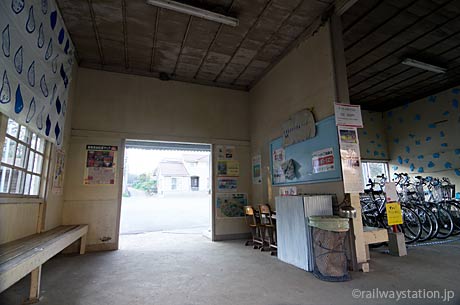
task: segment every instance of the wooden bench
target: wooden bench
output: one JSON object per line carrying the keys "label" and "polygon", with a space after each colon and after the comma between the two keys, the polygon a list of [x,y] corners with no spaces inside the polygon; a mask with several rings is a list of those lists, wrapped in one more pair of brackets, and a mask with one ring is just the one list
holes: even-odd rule
{"label": "wooden bench", "polygon": [[388,242],[389,238],[387,229],[381,228],[363,226],[363,232],[366,250],[366,256],[367,260],[370,260],[370,256],[369,247],[370,244],[375,244],[379,243]]}
{"label": "wooden bench", "polygon": [[88,225],[71,225],[67,226],[61,226],[43,233],[31,235],[21,239],[0,245],[0,293],[8,288],[31,272],[31,280],[29,298],[26,303],[34,303],[39,301],[40,291],[41,267],[48,260],[76,241],[80,239],[80,254],[84,254],[86,243],[86,236],[88,229]]}

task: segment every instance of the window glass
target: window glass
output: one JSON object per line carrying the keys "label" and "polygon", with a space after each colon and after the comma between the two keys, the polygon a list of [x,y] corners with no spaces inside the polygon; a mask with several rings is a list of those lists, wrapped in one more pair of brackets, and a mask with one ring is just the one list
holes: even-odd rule
{"label": "window glass", "polygon": [[20,140],[24,142],[29,143],[30,139],[30,132],[25,126],[21,126],[20,128],[19,139]]}
{"label": "window glass", "polygon": [[21,144],[17,144],[16,156],[15,161],[15,165],[19,167],[24,168],[26,164],[27,153],[27,149],[25,145]]}
{"label": "window glass", "polygon": [[7,167],[1,166],[0,169],[0,192],[3,193],[8,193],[9,188],[9,184],[11,176],[11,173],[12,169]]}
{"label": "window glass", "polygon": [[30,189],[29,195],[37,195],[39,194],[40,182],[40,177],[36,175],[33,175],[32,177],[32,181]]}
{"label": "window glass", "polygon": [[37,139],[37,135],[34,133],[32,133],[31,142],[31,148],[34,149],[35,149],[35,147]]}
{"label": "window glass", "polygon": [[17,194],[21,194],[23,193],[24,179],[24,172],[16,169],[13,169],[12,172],[10,186],[10,193]]}
{"label": "window glass", "polygon": [[16,151],[16,145],[17,143],[13,140],[7,137],[6,136],[3,148],[2,158],[2,162],[13,165],[14,160]]}
{"label": "window glass", "polygon": [[11,135],[12,137],[16,137],[18,136],[19,124],[13,120],[11,119],[8,120],[7,130],[7,134]]}
{"label": "window glass", "polygon": [[44,145],[45,143],[43,139],[39,137],[38,137],[36,141],[36,150],[42,153],[44,152]]}
{"label": "window glass", "polygon": [[8,122],[6,134],[3,134],[4,140],[3,150],[0,171],[0,193],[6,193],[20,195],[29,195],[36,196],[40,194],[40,187],[42,175],[44,170],[43,165],[45,157],[45,140],[35,133],[31,132],[27,127],[19,124],[10,118]]}
{"label": "window glass", "polygon": [[36,153],[35,158],[34,167],[33,172],[38,174],[39,173],[40,173],[42,168],[43,158],[41,155],[37,154]]}
{"label": "window glass", "polygon": [[[386,182],[388,182],[389,178],[388,163],[384,162],[377,162],[364,161],[362,164],[363,174],[365,189],[367,189],[370,187],[366,184],[369,184],[369,180],[371,180],[376,183],[385,182],[381,180],[383,179],[378,177],[384,175]],[[379,191],[379,186],[378,185],[374,188]]]}

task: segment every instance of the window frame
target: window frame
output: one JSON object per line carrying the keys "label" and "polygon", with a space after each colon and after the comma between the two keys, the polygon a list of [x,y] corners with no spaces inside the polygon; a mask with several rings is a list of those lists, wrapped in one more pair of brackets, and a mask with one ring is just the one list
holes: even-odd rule
{"label": "window frame", "polygon": [[362,170],[363,178],[364,188],[366,188],[366,184],[370,183],[368,182],[369,178],[372,178],[369,174],[370,171],[368,165],[370,163],[379,163],[384,165],[386,173],[385,171],[384,175],[385,173],[387,180],[388,183],[390,180],[390,176],[389,178],[390,172],[389,162],[385,160],[361,160]]}
{"label": "window frame", "polygon": [[[50,150],[51,143],[43,137],[26,126],[0,113],[1,118],[0,135],[0,143],[2,147],[0,162],[0,166],[9,169],[10,175],[7,188],[8,192],[0,192],[0,203],[21,203],[22,201],[31,202],[42,201],[45,196],[45,191],[47,183],[47,179],[49,174],[49,169],[51,149]],[[2,161],[3,157],[3,148],[7,140],[15,143],[14,154],[11,164]],[[12,180],[12,175],[15,170],[21,173],[24,178],[22,179],[19,193],[12,192],[11,186]],[[16,159],[19,145],[24,146],[26,151],[25,158],[23,162],[23,167],[19,166]],[[11,135],[7,132],[8,127],[8,123],[10,119],[19,125],[16,135],[17,136]],[[33,177],[38,177],[39,181],[37,194],[24,194],[25,190],[28,189],[29,193],[33,182]],[[39,171],[35,171],[35,157],[37,155],[42,157],[41,167]],[[21,129],[23,126],[29,135],[28,141],[24,141],[20,139]],[[43,150],[41,153],[38,146],[38,139],[43,142]],[[31,170],[29,170],[29,162],[32,154],[33,154],[34,159]],[[28,188],[26,188],[27,179],[27,175],[30,175],[30,179]],[[37,135],[33,146],[32,144],[33,134]],[[18,199],[22,199],[21,202],[13,201]]]}

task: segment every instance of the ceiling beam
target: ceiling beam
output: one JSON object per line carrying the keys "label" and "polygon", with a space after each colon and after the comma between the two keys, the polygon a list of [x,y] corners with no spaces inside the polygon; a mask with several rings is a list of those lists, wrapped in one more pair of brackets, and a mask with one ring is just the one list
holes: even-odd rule
{"label": "ceiling beam", "polygon": [[[149,72],[144,70],[141,70],[134,68],[127,70],[122,67],[118,66],[108,65],[101,66],[100,64],[89,62],[81,61],[81,67],[86,68],[105,71],[131,75],[136,75],[143,76],[147,77],[160,78],[160,71],[153,71]],[[230,85],[220,83],[216,83],[212,81],[201,80],[197,79],[184,78],[176,75],[177,76],[171,76],[169,81],[177,81],[190,83],[229,89],[243,91],[248,91],[248,88],[246,86]]]}
{"label": "ceiling beam", "polygon": [[250,61],[238,75],[232,82],[231,85],[235,84],[242,75],[246,72],[249,67],[257,57],[259,55],[260,51],[264,49],[267,45],[273,41],[277,34],[277,33],[286,23],[292,16],[294,14],[299,10],[302,5],[304,1],[300,0],[298,4],[296,6],[283,20],[277,28],[273,31],[268,39],[261,46],[257,48],[256,53],[251,59]]}
{"label": "ceiling beam", "polygon": [[155,58],[156,52],[157,36],[158,34],[159,22],[161,10],[161,8],[157,8],[156,10],[156,14],[155,21],[153,38],[151,56],[150,64],[150,68],[149,70],[150,72],[154,71]]}
{"label": "ceiling beam", "polygon": [[[350,66],[362,58],[368,55],[385,44],[401,34],[405,32],[425,19],[430,16],[434,14],[449,4],[454,1],[459,1],[457,0],[448,0],[427,13],[421,16],[411,23],[403,28],[403,29],[394,34],[383,41],[379,43],[356,58],[346,64]],[[422,37],[425,35],[421,35],[418,37]],[[451,21],[450,18],[449,21]]]}
{"label": "ceiling beam", "polygon": [[[460,18],[460,16],[455,16],[454,18],[450,19],[442,24],[437,26],[428,32],[423,33],[412,40],[404,44],[400,47],[392,52],[382,57],[376,61],[370,64],[356,72],[349,75],[349,79],[355,76],[378,63],[387,58],[395,55],[395,53],[409,46],[413,43],[418,40],[426,37],[430,33],[434,32],[438,30],[448,23],[455,19]],[[450,38],[459,34],[460,34],[460,31],[457,31],[448,36],[444,37],[439,40],[434,42],[428,46],[420,49],[416,52],[411,54],[411,57],[416,57],[420,54],[429,51],[429,49]],[[396,62],[382,70],[378,71],[358,82],[349,87],[352,88],[388,70],[401,64],[400,56],[398,56]],[[458,47],[457,46],[438,54],[431,53],[431,57],[437,57],[449,51]],[[373,87],[374,85],[363,89],[354,94],[357,94],[367,90]],[[386,80],[393,78],[393,77],[402,74],[399,71],[398,73],[385,79]]]}
{"label": "ceiling beam", "polygon": [[286,56],[302,42],[310,37],[316,33],[321,27],[325,25],[327,21],[330,17],[330,8],[325,10],[325,12],[314,18],[312,22],[294,39],[290,45],[281,52],[259,76],[254,79],[248,87],[252,88],[274,67]]}
{"label": "ceiling beam", "polygon": [[371,13],[375,10],[382,4],[385,2],[383,1],[377,1],[376,3],[365,12],[362,14],[356,19],[348,25],[347,26],[343,31],[343,34],[345,34],[358,23],[360,22]]}
{"label": "ceiling beam", "polygon": [[121,0],[122,8],[122,19],[123,27],[124,47],[125,67],[127,69],[129,69],[129,63],[128,44],[128,40],[127,25],[126,6],[126,0]]}
{"label": "ceiling beam", "polygon": [[418,0],[413,0],[405,6],[401,8],[393,14],[381,22],[375,27],[371,28],[366,34],[358,39],[347,46],[345,46],[345,51],[347,51],[353,47],[361,41],[376,31],[381,28],[389,22],[394,18],[418,2]]}
{"label": "ceiling beam", "polygon": [[[353,93],[352,95],[355,96],[390,80],[393,78],[412,70],[413,72],[413,68],[409,67],[408,67],[398,73],[391,76],[365,89],[358,92]],[[360,100],[361,99],[364,99],[373,95],[377,93],[388,89],[394,86],[396,84],[392,83],[381,89],[375,92],[369,93],[367,95],[361,96]],[[422,74],[427,73],[426,71],[420,71],[419,73],[415,75],[411,75],[403,79],[404,80],[400,80],[396,83],[400,84],[403,82],[407,81]],[[445,54],[450,52],[452,51],[456,52],[460,46],[460,44],[459,44],[448,49],[441,53],[437,54],[437,56],[445,55]],[[456,60],[460,58],[460,56],[457,56],[450,60],[451,62]],[[453,67],[448,67],[451,69],[457,67],[455,66]],[[401,63],[397,64],[400,65]]]}
{"label": "ceiling beam", "polygon": [[172,75],[175,76],[178,65],[180,61],[180,57],[182,53],[184,47],[187,40],[188,35],[190,31],[191,23],[192,25],[193,16],[189,16],[189,18],[185,32],[182,40],[180,49],[176,61],[173,71]]}
{"label": "ceiling beam", "polygon": [[[343,15],[343,14],[355,4],[359,1],[357,0],[336,0],[334,4],[335,8],[335,13],[339,16]],[[362,0],[365,1],[367,0]]]}
{"label": "ceiling beam", "polygon": [[92,23],[93,30],[95,37],[99,53],[100,59],[100,64],[103,66],[105,64],[103,51],[99,34],[96,21],[95,19],[95,15],[92,3],[92,0],[87,0],[88,5],[91,19]]}
{"label": "ceiling beam", "polygon": [[224,66],[216,76],[214,80],[214,82],[218,82],[217,81],[226,69],[233,59],[241,47],[241,46],[251,31],[259,22],[261,18],[269,7],[273,4],[273,0],[268,0],[265,5],[249,28],[246,32],[229,59],[225,64]]}
{"label": "ceiling beam", "polygon": [[[223,26],[223,24],[220,24],[210,44],[207,49],[205,54],[201,60],[201,61],[195,74],[193,78],[196,79],[204,63],[207,61],[210,51],[213,47],[218,37],[222,30]],[[233,5],[235,2],[235,0],[232,0],[228,9],[227,8],[227,13],[229,13],[233,7]]]}

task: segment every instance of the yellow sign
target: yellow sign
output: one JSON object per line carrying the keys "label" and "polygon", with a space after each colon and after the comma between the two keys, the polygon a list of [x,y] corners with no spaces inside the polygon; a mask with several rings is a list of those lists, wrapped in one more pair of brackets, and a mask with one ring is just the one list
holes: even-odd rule
{"label": "yellow sign", "polygon": [[399,203],[387,203],[386,206],[386,211],[387,215],[388,225],[394,225],[403,224],[403,221],[401,207]]}

